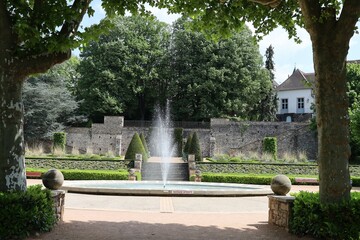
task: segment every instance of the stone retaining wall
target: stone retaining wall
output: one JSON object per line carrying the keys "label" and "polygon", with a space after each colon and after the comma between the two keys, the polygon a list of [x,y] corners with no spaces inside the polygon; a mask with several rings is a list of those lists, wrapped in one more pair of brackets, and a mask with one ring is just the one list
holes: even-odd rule
{"label": "stone retaining wall", "polygon": [[[184,129],[183,138],[186,138],[190,132],[197,132],[201,146],[203,156],[213,156],[216,154],[226,154],[235,155],[240,152],[245,152],[254,151],[260,153],[262,152],[262,142],[265,137],[276,137],[278,140],[278,151],[279,155],[285,152],[296,154],[302,152],[306,154],[309,159],[316,159],[317,149],[317,142],[315,134],[311,131],[307,123],[266,122],[240,122],[230,121],[226,119],[211,119],[210,125],[210,129]],[[84,152],[88,152],[90,148],[92,152],[98,154],[104,154],[111,152],[117,155],[124,155],[131,140],[135,132],[143,133],[149,144],[152,127],[124,127],[124,117],[114,117],[104,116],[104,124],[93,124],[91,128],[70,128],[66,129],[67,137],[67,146],[70,148],[77,148]]]}

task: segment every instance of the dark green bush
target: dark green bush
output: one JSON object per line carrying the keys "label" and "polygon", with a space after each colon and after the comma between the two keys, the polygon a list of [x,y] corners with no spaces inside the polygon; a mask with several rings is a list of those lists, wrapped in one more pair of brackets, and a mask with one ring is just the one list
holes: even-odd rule
{"label": "dark green bush", "polygon": [[183,150],[182,147],[183,149],[183,144],[182,140],[183,136],[183,129],[181,128],[175,128],[174,131],[174,143],[176,147],[176,155],[179,157],[183,156],[182,155]]}
{"label": "dark green bush", "polygon": [[139,133],[135,133],[129,145],[125,155],[125,159],[134,160],[135,160],[135,155],[138,154],[142,154],[142,158],[144,162],[145,161],[147,160],[147,155],[141,140],[138,134]]}
{"label": "dark green bush", "polygon": [[54,212],[52,196],[50,190],[42,190],[40,184],[35,186],[30,186],[26,192],[16,192],[6,193],[0,192],[0,239],[22,239],[37,232],[47,232],[52,229],[56,222]]}
{"label": "dark green bush", "polygon": [[54,149],[57,148],[61,148],[59,149],[65,150],[66,138],[66,133],[64,132],[55,132],[53,135],[53,145]]}
{"label": "dark green bush", "polygon": [[128,180],[128,173],[126,170],[120,171],[111,171],[91,170],[61,170],[62,174],[63,173],[65,181],[66,180]]}
{"label": "dark green bush", "polygon": [[145,151],[147,155],[147,158],[151,157],[150,156],[149,150],[147,144],[145,137],[143,133],[140,133],[140,138],[143,145]]}
{"label": "dark green bush", "polygon": [[273,137],[265,137],[263,140],[263,152],[266,153],[272,154],[275,161],[277,158],[277,138]]}
{"label": "dark green bush", "polygon": [[203,160],[202,155],[199,139],[196,132],[194,132],[192,136],[191,143],[188,154],[194,154],[195,156],[195,161],[197,161],[201,162]]}
{"label": "dark green bush", "polygon": [[321,204],[319,198],[319,193],[301,192],[297,194],[294,202],[292,218],[290,220],[290,229],[292,233],[299,235],[310,235],[317,238],[326,239],[349,239],[358,240],[360,236],[360,229],[358,225],[360,221],[360,192],[352,192],[352,197],[349,202],[345,202],[339,205],[331,204]]}
{"label": "dark green bush", "polygon": [[191,145],[192,137],[192,133],[189,133],[188,137],[187,135],[187,138],[183,151],[187,158],[188,153],[189,155],[189,150]]}

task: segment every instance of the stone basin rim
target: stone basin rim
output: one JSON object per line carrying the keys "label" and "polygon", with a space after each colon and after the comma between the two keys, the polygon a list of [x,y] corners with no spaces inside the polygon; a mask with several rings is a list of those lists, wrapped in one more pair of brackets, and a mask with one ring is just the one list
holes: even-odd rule
{"label": "stone basin rim", "polygon": [[[238,184],[232,183],[220,183],[198,182],[191,182],[169,181],[167,182],[167,186],[172,185],[179,185],[186,186],[182,189],[156,189],[134,188],[130,185],[145,185],[154,184],[163,186],[163,181],[136,181],[114,180],[78,180],[74,181],[65,181],[61,189],[69,192],[76,193],[101,194],[108,195],[126,195],[149,196],[177,196],[188,197],[203,196],[226,197],[256,196],[264,196],[273,194],[269,185]],[[128,188],[101,187],[101,188],[94,186],[97,184],[126,184]],[[224,189],[201,189],[202,186],[222,187]],[[93,186],[84,186],[84,184],[89,184]],[[196,189],[192,188],[195,186],[197,187]]]}

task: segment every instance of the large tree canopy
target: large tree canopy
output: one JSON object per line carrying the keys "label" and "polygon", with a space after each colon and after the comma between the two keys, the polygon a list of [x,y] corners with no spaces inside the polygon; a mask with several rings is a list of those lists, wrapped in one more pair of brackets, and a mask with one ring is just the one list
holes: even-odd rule
{"label": "large tree canopy", "polygon": [[[230,0],[208,1],[178,0],[160,0],[124,1],[102,0],[103,5],[108,14],[119,13],[123,15],[125,11],[136,12],[144,11],[144,2],[163,8],[168,8],[173,12],[184,13],[194,18],[200,27],[216,30],[223,34],[229,33],[232,29],[240,29],[245,22],[252,22],[258,34],[266,34],[279,25],[283,27],[289,32],[289,36],[296,36],[296,26],[304,27],[310,35],[312,43],[316,83],[316,103],[319,149],[318,153],[320,188],[320,198],[322,202],[340,202],[350,198],[350,180],[348,161],[350,155],[349,134],[348,99],[346,93],[346,58],[349,47],[349,42],[355,31],[355,26],[360,16],[360,0],[244,0],[234,1]],[[92,14],[92,9],[89,8],[90,0],[23,1],[1,0],[0,5],[0,98],[1,105],[0,140],[0,190],[26,190],[23,137],[23,120],[21,93],[23,82],[27,75],[47,70],[53,65],[69,58],[70,49],[80,43],[87,35],[79,31],[79,25],[85,13]]]}
{"label": "large tree canopy", "polygon": [[263,66],[262,58],[259,52],[258,45],[255,43],[250,30],[245,26],[238,33],[234,32],[231,37],[216,42],[212,40],[207,39],[204,33],[189,30],[186,25],[192,23],[183,18],[174,23],[170,51],[171,87],[170,85],[173,112],[176,119],[181,120],[207,120],[212,117],[220,117],[235,116],[242,119],[253,120],[263,120],[262,115],[260,111],[259,100],[265,97],[266,93],[262,89],[270,91],[272,84],[268,72]]}
{"label": "large tree canopy", "polygon": [[24,111],[24,131],[25,141],[29,144],[33,142],[36,142],[41,139],[46,139],[53,136],[53,133],[57,131],[62,131],[65,125],[74,122],[81,117],[74,114],[78,107],[78,103],[75,98],[68,89],[73,89],[72,86],[73,81],[76,81],[77,75],[76,68],[79,62],[75,57],[61,64],[55,66],[44,74],[39,74],[31,77],[25,82],[23,91]]}
{"label": "large tree canopy", "polygon": [[144,119],[154,107],[154,103],[161,93],[157,87],[162,80],[160,76],[163,68],[163,59],[168,48],[170,31],[168,25],[150,17],[145,17],[133,16],[131,17],[118,17],[112,20],[114,26],[109,33],[105,35],[101,35],[98,41],[91,41],[87,46],[83,48],[81,55],[82,59],[79,69],[81,76],[77,85],[79,99],[82,100],[82,106],[83,112],[94,118],[98,116],[122,114],[128,119]]}

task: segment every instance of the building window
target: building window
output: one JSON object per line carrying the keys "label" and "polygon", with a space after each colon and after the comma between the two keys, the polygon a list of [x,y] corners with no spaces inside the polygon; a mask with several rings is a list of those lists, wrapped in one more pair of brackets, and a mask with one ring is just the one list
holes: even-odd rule
{"label": "building window", "polygon": [[281,102],[282,110],[287,110],[288,108],[288,99],[281,99]]}
{"label": "building window", "polygon": [[300,109],[304,109],[304,98],[298,98],[297,101],[297,108]]}

